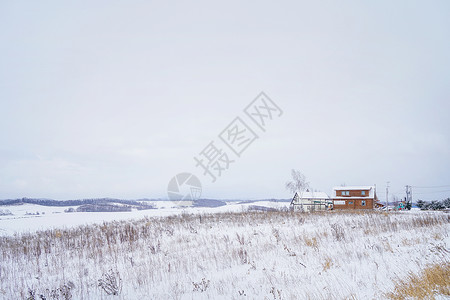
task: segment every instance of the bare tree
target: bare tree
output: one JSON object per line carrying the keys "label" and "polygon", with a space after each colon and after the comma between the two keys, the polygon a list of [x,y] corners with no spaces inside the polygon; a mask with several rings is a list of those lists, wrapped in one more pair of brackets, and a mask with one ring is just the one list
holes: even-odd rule
{"label": "bare tree", "polygon": [[306,180],[306,178],[300,171],[293,169],[291,171],[292,180],[287,182],[285,186],[287,190],[291,191],[293,193],[297,192],[300,200],[301,205],[301,209],[303,212],[303,202],[301,201],[303,194],[304,191],[308,188],[309,188],[309,184]]}

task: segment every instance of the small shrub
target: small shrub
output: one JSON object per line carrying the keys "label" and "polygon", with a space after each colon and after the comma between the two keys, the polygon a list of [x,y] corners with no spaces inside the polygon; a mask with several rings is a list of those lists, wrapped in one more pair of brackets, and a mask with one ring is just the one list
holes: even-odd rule
{"label": "small shrub", "polygon": [[246,250],[242,248],[240,248],[237,253],[241,263],[244,264],[246,264],[250,262],[250,261],[247,250]]}
{"label": "small shrub", "polygon": [[69,283],[63,284],[57,288],[50,289],[46,288],[44,292],[39,292],[36,290],[28,288],[28,295],[27,300],[44,300],[48,299],[59,300],[68,300],[72,299],[72,294],[71,290],[76,286],[70,281],[68,282]]}
{"label": "small shrub", "polygon": [[245,239],[243,235],[241,237],[237,232],[236,234],[236,238],[240,245],[244,245],[245,243]]}
{"label": "small shrub", "polygon": [[281,241],[281,239],[280,234],[278,229],[274,228],[272,229],[272,233],[276,240],[277,244]]}
{"label": "small shrub", "polygon": [[334,265],[333,261],[330,257],[326,257],[324,260],[323,264],[322,262],[323,271],[327,271],[328,270]]}
{"label": "small shrub", "polygon": [[68,300],[72,299],[72,294],[71,290],[76,286],[71,282],[70,281],[66,284],[64,284],[59,287],[59,288],[51,290],[50,294],[50,298],[53,299],[61,299]]}
{"label": "small shrub", "polygon": [[161,244],[159,240],[158,241],[156,245],[151,245],[149,246],[150,250],[150,251],[152,254],[156,254],[160,252],[161,250]]}
{"label": "small shrub", "polygon": [[273,288],[271,289],[270,294],[272,294],[274,300],[280,299],[280,300],[282,299],[282,295],[281,294],[282,290],[276,289],[275,287],[271,287]]}
{"label": "small shrub", "polygon": [[308,238],[309,237],[304,237],[305,244],[310,247],[317,248],[318,248],[318,242],[316,237]]}
{"label": "small shrub", "polygon": [[296,253],[291,250],[291,249],[287,247],[288,246],[284,244],[284,248],[288,253],[289,256],[296,256]]}
{"label": "small shrub", "polygon": [[207,290],[209,286],[210,282],[210,280],[206,280],[205,278],[201,278],[203,279],[199,282],[198,283],[192,282],[193,286],[194,286],[193,291],[196,291],[203,292]]}
{"label": "small shrub", "polygon": [[343,227],[339,224],[336,223],[331,225],[333,237],[338,241],[342,241],[345,240],[345,233]]}
{"label": "small shrub", "polygon": [[35,300],[40,298],[36,298],[36,291],[33,289],[29,288],[28,291],[28,295],[27,300]]}
{"label": "small shrub", "polygon": [[108,272],[103,273],[102,278],[98,280],[98,286],[99,286],[109,295],[119,295],[122,289],[122,280],[118,271],[114,272],[111,268]]}

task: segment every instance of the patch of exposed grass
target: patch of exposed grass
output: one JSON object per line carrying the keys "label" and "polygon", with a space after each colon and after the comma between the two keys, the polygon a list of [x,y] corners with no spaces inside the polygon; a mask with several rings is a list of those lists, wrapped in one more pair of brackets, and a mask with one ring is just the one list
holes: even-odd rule
{"label": "patch of exposed grass", "polygon": [[328,257],[326,257],[323,262],[322,264],[323,270],[324,272],[330,269],[334,264],[332,258]]}
{"label": "patch of exposed grass", "polygon": [[305,236],[304,239],[306,245],[310,247],[317,248],[318,248],[318,242],[316,237],[308,238],[310,237]]}
{"label": "patch of exposed grass", "polygon": [[423,269],[421,273],[419,274],[410,273],[406,279],[397,281],[394,291],[385,295],[391,299],[398,300],[414,298],[415,299],[435,299],[435,295],[441,295],[450,296],[450,263],[444,263],[442,264],[435,264]]}

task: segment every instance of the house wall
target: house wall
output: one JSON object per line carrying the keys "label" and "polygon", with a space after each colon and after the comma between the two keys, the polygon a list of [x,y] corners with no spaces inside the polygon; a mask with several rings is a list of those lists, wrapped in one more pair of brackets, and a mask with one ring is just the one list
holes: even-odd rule
{"label": "house wall", "polygon": [[317,200],[315,201],[311,199],[303,199],[294,203],[293,202],[293,207],[294,211],[301,211],[310,212],[316,211],[327,210],[327,205],[324,199],[318,203],[317,204]]}
{"label": "house wall", "polygon": [[[336,197],[368,197],[369,195],[370,190],[347,190],[349,191],[349,195],[342,195],[342,191],[346,191],[344,190],[339,190],[337,191],[336,192]],[[361,191],[365,191],[365,195],[362,195]]]}
{"label": "house wall", "polygon": [[327,206],[325,204],[307,205],[303,205],[303,211],[301,205],[300,205],[297,204],[293,206],[295,212],[296,211],[312,212],[317,211],[323,211],[327,210]]}
{"label": "house wall", "polygon": [[[348,199],[333,199],[333,209],[373,209],[374,207],[374,201],[372,198],[368,199],[362,198],[350,198]],[[337,204],[341,201],[345,201],[344,205]],[[365,206],[362,205],[362,201],[363,201],[367,202]]]}

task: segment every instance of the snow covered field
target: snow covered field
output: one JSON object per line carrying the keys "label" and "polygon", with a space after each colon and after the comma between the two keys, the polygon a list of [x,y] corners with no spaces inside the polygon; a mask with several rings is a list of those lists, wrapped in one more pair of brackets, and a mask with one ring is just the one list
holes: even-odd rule
{"label": "snow covered field", "polygon": [[[17,234],[0,236],[0,299],[40,299],[39,294],[48,299],[115,299],[384,299],[395,289],[395,282],[407,278],[410,272],[417,274],[431,264],[449,265],[449,215],[441,213],[407,212],[399,213],[367,212],[329,212],[310,214],[283,212],[243,212],[239,204],[206,210],[213,213],[203,213],[198,209],[173,209],[177,214],[162,209],[128,213],[128,219],[124,213],[112,213],[110,222],[98,222],[87,217],[106,213],[69,213],[52,214],[54,207],[45,212],[45,217],[22,219],[2,219],[1,223],[32,221],[48,218],[49,220],[78,215],[91,225],[75,226],[76,222],[64,230],[55,225],[67,223],[54,222],[52,229],[35,232],[29,227]],[[152,216],[148,213],[168,213],[170,216]],[[236,212],[219,212],[226,209],[233,208]],[[139,219],[141,213],[149,215]],[[65,219],[69,223],[75,220]]]}
{"label": "snow covered field", "polygon": [[[186,208],[181,206],[180,203],[169,201],[145,201],[149,204],[153,205],[157,209],[151,210],[134,210],[130,212],[85,212],[67,213],[63,212],[70,207],[45,206],[30,204],[0,206],[0,210],[8,210],[13,214],[5,216],[0,215],[0,235],[11,235],[15,233],[23,233],[56,228],[70,228],[82,225],[97,224],[104,222],[124,220],[134,220],[141,219],[146,216],[151,217],[177,215],[187,212],[192,213],[240,212],[245,211],[251,206],[255,205],[263,207],[279,209],[288,207],[290,202],[259,201],[246,203],[232,202],[228,202],[225,206],[209,208],[210,207],[201,207],[197,208],[191,207]],[[71,208],[77,208],[76,206]]]}

